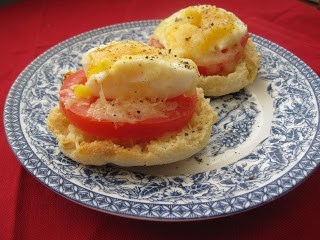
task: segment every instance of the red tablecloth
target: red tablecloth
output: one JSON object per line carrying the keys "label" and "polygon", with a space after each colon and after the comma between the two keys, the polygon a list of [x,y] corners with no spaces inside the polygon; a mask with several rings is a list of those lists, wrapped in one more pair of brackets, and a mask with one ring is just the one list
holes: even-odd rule
{"label": "red tablecloth", "polygon": [[[320,169],[316,170],[311,176],[298,187],[282,197],[259,208],[233,216],[197,222],[173,223],[158,223],[117,217],[92,210],[69,201],[50,190],[33,178],[19,163],[12,152],[6,140],[2,123],[0,129],[0,239],[189,239],[193,238],[216,239],[228,238],[247,239],[319,239],[320,221]],[[213,1],[171,0],[163,0],[159,3],[143,0],[123,0],[59,1],[32,0],[21,1],[0,7],[0,67],[0,117],[3,118],[3,110],[5,99],[11,85],[22,70],[36,57],[52,46],[70,37],[86,31],[112,24],[145,19],[161,19],[183,7],[201,3],[213,3]],[[319,75],[320,71],[320,11],[299,1],[287,0],[251,1],[247,0],[229,1],[216,0],[215,4],[237,14],[249,27],[249,31],[266,38],[286,48],[302,59]]]}

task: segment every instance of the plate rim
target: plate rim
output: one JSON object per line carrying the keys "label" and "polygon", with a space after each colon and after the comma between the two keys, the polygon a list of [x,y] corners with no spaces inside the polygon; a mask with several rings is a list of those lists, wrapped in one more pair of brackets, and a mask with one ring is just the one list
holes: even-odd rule
{"label": "plate rim", "polygon": [[[36,70],[58,51],[60,47],[69,46],[83,40],[83,39],[97,35],[102,31],[105,33],[126,28],[133,27],[153,26],[162,20],[156,19],[152,20],[146,20],[126,22],[102,27],[81,33],[56,44],[41,54],[25,67],[23,71],[18,76],[13,83],[6,97],[3,115],[3,121],[6,137],[10,147],[17,159],[26,170],[40,182],[47,187],[62,196],[81,205],[103,212],[114,215],[139,219],[162,221],[187,221],[202,220],[228,216],[250,210],[265,204],[282,196],[295,188],[311,176],[314,171],[316,171],[320,164],[318,163],[310,169],[302,179],[298,179],[296,183],[282,191],[282,193],[278,194],[263,201],[252,205],[243,209],[236,211],[227,212],[217,215],[216,214],[186,217],[170,217],[172,218],[150,216],[138,214],[132,214],[125,212],[116,212],[91,204],[75,199],[64,193],[45,183],[45,179],[40,178],[24,164],[18,151],[14,147],[15,140],[10,135],[16,131],[10,130],[9,126],[12,120],[17,121],[23,139],[27,142],[21,128],[19,120],[21,115],[15,117],[18,119],[10,119],[9,116],[12,111],[12,105],[20,99],[20,94],[18,100],[11,96],[15,92],[19,92],[21,95],[23,91],[18,91],[20,86],[22,89],[25,84],[24,78],[27,78],[28,74],[32,76]],[[300,161],[293,165],[288,171],[283,174],[279,178],[272,181],[266,185],[255,189],[247,193],[210,202],[182,203],[183,204],[163,203],[149,203],[139,202],[128,199],[118,199],[114,197],[102,195],[103,197],[126,203],[131,203],[140,205],[144,204],[154,206],[175,206],[184,207],[182,206],[206,205],[210,208],[209,204],[222,201],[231,201],[244,195],[250,194],[266,187],[290,173],[302,160],[303,156]],[[301,72],[305,70],[309,77],[304,74],[308,80],[319,80],[317,74],[304,62],[298,57],[289,51],[273,42],[257,35],[253,34],[260,41],[265,41],[272,46],[278,49],[283,53],[288,54],[288,57],[293,58],[298,66],[294,65]],[[320,136],[315,135],[309,148],[305,154],[307,154],[317,139],[319,146]],[[315,94],[315,89],[312,89],[317,100],[317,111],[319,116],[319,95]],[[101,194],[77,185],[77,187],[94,194]],[[56,173],[59,178],[72,184],[71,181]],[[319,124],[320,118],[318,118],[317,132],[319,132]],[[41,165],[46,167],[51,171],[40,159]],[[299,168],[302,170],[306,170],[306,168]],[[37,62],[41,62],[40,66]],[[317,161],[313,160],[314,164]]]}

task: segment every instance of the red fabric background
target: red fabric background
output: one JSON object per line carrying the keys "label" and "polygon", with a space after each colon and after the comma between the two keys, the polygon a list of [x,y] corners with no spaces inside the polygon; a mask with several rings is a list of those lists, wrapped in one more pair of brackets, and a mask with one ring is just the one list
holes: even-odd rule
{"label": "red fabric background", "polygon": [[[312,175],[297,188],[284,196],[259,208],[233,216],[218,219],[196,222],[174,223],[157,223],[123,218],[102,213],[84,207],[67,200],[53,192],[40,183],[24,170],[12,152],[6,140],[2,123],[0,129],[0,239],[187,239],[191,238],[216,239],[272,239],[319,239],[320,219],[320,169],[316,170]],[[15,3],[0,7],[0,56],[0,116],[2,120],[5,99],[10,87],[21,71],[35,58],[49,48],[70,37],[86,31],[112,24],[145,19],[158,19],[163,18],[183,7],[190,5],[206,3],[213,4],[213,1],[202,1],[182,0],[172,1],[162,0],[161,4],[143,0],[120,0],[64,1],[28,0]],[[247,0],[229,1],[216,0],[215,4],[237,14],[249,27],[249,31],[266,38],[288,49],[312,67],[315,72],[320,76],[320,11],[295,0],[287,0],[251,1]]]}

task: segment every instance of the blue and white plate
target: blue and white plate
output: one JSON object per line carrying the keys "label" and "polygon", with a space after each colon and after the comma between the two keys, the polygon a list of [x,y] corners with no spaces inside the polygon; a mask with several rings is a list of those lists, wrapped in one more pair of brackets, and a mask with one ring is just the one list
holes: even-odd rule
{"label": "blue and white plate", "polygon": [[37,58],[22,72],[13,85],[7,97],[4,114],[4,120],[7,137],[14,152],[21,163],[31,174],[51,189],[69,199],[91,208],[105,212],[128,217],[157,220],[189,220],[204,219],[225,216],[259,206],[284,194],[293,188],[314,171],[320,162],[319,106],[320,86],[320,79],[308,66],[291,53],[279,46],[256,35],[251,35],[262,56],[262,60],[257,79],[253,84],[237,93],[211,100],[211,106],[219,112],[218,123],[212,128],[212,135],[206,148],[191,158],[174,164],[152,167],[123,168],[114,166],[90,167],[75,163],[60,152],[55,139],[46,127],[46,118],[49,112],[58,102],[57,91],[66,72],[80,68],[80,61],[82,54],[92,47],[115,40],[131,39],[146,42],[159,21],[139,21],[105,27],[76,36],[55,46]]}

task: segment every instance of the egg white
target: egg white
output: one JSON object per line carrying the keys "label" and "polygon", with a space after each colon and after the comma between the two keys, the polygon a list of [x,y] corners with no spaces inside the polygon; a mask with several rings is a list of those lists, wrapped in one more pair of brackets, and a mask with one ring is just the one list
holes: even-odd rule
{"label": "egg white", "polygon": [[[95,96],[101,96],[101,90],[105,98],[131,98],[136,99],[140,98],[163,99],[171,98],[185,93],[189,94],[194,92],[199,79],[199,75],[196,64],[192,60],[179,58],[169,55],[163,51],[156,48],[131,41],[113,43],[110,45],[100,46],[87,52],[82,59],[82,64],[88,79],[86,85]],[[118,54],[111,49],[121,49]],[[124,48],[129,48],[126,52]]]}

